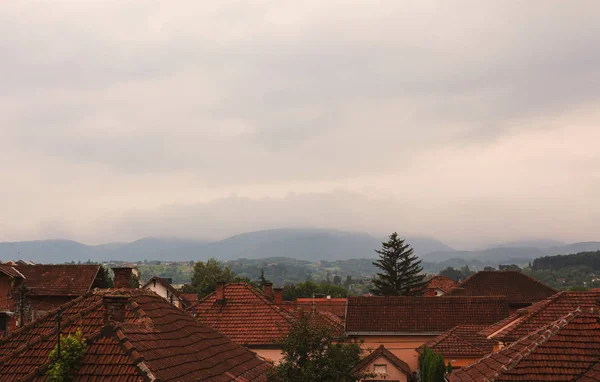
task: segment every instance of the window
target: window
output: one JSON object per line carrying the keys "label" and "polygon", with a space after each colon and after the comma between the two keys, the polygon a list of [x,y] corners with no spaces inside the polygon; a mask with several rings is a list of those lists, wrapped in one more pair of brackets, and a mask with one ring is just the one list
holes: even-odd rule
{"label": "window", "polygon": [[378,375],[387,375],[387,365],[385,364],[375,364],[373,370],[374,373]]}

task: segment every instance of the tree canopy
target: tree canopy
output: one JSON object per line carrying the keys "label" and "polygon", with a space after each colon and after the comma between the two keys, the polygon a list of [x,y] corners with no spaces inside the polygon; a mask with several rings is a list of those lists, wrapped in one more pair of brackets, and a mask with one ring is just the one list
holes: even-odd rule
{"label": "tree canopy", "polygon": [[200,298],[204,297],[212,292],[216,289],[216,283],[220,281],[228,283],[235,281],[250,281],[237,278],[228,266],[222,266],[220,262],[215,258],[211,258],[205,263],[200,261],[195,264],[193,274],[191,280],[191,285],[184,286],[184,292],[189,293],[197,293]]}
{"label": "tree canopy", "polygon": [[294,322],[290,331],[283,341],[283,357],[281,363],[274,368],[273,380],[285,382],[318,382],[322,381],[353,382],[369,375],[357,373],[354,369],[360,360],[362,351],[359,343],[346,343],[340,338],[335,338],[328,328],[310,325],[309,319],[305,316]]}
{"label": "tree canopy", "polygon": [[404,240],[399,238],[398,234],[395,232],[390,235],[388,242],[382,242],[382,249],[376,250],[380,258],[373,264],[383,272],[377,273],[373,283],[372,293],[381,296],[407,296],[422,295],[427,282],[421,266],[421,260],[415,255],[413,250]]}

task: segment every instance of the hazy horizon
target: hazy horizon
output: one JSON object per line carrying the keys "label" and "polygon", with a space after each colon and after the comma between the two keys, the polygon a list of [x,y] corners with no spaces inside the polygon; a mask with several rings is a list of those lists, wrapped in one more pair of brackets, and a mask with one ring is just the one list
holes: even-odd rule
{"label": "hazy horizon", "polygon": [[0,99],[3,122],[0,133],[0,242],[60,238],[91,244],[130,241],[145,237],[221,238],[244,232],[278,228],[314,227],[384,234],[395,231],[406,235],[432,237],[459,249],[533,238],[572,242],[596,240],[600,211],[600,128],[600,22],[600,3],[592,1],[391,1],[364,1],[240,2],[70,2],[61,0],[46,3],[7,2],[0,7],[3,84]]}

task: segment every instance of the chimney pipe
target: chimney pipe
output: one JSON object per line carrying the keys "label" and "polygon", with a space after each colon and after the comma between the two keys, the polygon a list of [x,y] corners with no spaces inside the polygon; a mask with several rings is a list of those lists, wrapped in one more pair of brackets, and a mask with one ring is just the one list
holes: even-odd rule
{"label": "chimney pipe", "polygon": [[274,303],[278,306],[283,306],[283,288],[274,288]]}
{"label": "chimney pipe", "polygon": [[104,311],[104,324],[108,323],[112,321],[117,322],[123,322],[125,318],[125,314],[127,303],[128,305],[129,296],[125,295],[105,295],[101,298],[103,298]]}
{"label": "chimney pipe", "polygon": [[216,283],[216,302],[222,304],[225,302],[225,282],[220,281]]}
{"label": "chimney pipe", "polygon": [[263,292],[266,297],[271,300],[273,300],[274,295],[273,292],[273,284],[271,283],[264,283],[263,286]]}

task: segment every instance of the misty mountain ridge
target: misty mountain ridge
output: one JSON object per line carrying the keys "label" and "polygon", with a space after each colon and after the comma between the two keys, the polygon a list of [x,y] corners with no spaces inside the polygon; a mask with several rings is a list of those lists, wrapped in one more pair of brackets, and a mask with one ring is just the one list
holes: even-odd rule
{"label": "misty mountain ridge", "polygon": [[[213,257],[226,261],[242,258],[254,259],[273,257],[286,257],[312,261],[327,260],[331,261],[358,258],[374,258],[378,255],[373,251],[379,248],[386,237],[375,237],[367,233],[342,231],[325,229],[274,229],[243,233],[216,241],[174,238],[144,238],[128,243],[110,243],[90,246],[72,240],[44,240],[0,243],[0,260],[4,261],[21,259],[47,263],[59,263],[73,261],[111,261],[171,260],[175,261],[204,260]],[[548,248],[528,247],[500,247],[474,251],[464,251],[456,250],[433,238],[408,236],[406,240],[414,249],[416,254],[428,262],[440,262],[458,258],[502,263],[512,260],[524,261],[547,255],[575,253],[600,249],[600,242],[575,243],[559,246],[553,245]],[[540,246],[554,243],[551,241],[538,240]]]}

